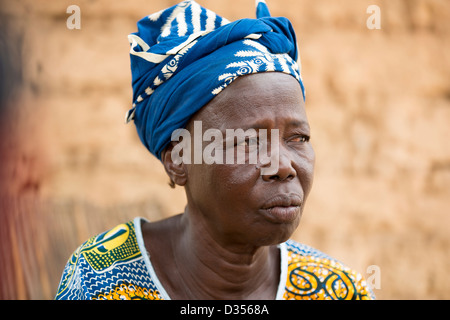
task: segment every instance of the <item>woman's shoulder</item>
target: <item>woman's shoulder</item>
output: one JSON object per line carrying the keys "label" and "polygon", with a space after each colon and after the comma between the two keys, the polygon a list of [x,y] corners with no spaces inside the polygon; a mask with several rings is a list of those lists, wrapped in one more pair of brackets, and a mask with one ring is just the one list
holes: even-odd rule
{"label": "woman's shoulder", "polygon": [[338,260],[310,246],[289,239],[285,244],[286,246],[288,271],[285,298],[289,298],[296,299],[300,298],[311,299],[375,299],[374,295],[371,289],[362,275],[356,271],[350,268]]}
{"label": "woman's shoulder", "polygon": [[77,249],[76,253],[82,253],[84,258],[91,264],[94,269],[101,270],[108,268],[115,262],[120,261],[127,261],[141,255],[135,230],[134,221],[128,221],[130,222],[120,224],[110,229],[92,237],[85,242]]}
{"label": "woman's shoulder", "polygon": [[129,289],[122,286],[134,286],[129,290],[136,293],[138,288],[149,284],[153,284],[141,252],[137,233],[140,232],[139,228],[135,228],[135,222],[140,220],[135,220],[117,225],[109,230],[96,235],[90,238],[78,247],[70,257],[64,269],[56,295],[56,299],[86,299],[107,298],[104,294],[114,294],[118,290],[123,292]]}

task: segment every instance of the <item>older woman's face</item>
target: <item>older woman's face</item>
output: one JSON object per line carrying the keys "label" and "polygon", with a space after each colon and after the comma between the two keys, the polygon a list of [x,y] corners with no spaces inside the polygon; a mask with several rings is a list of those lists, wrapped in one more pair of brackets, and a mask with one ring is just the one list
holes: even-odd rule
{"label": "older woman's face", "polygon": [[[207,226],[216,239],[224,244],[239,245],[253,245],[257,246],[281,243],[289,238],[298,226],[307,196],[312,186],[314,163],[314,151],[309,141],[310,131],[300,87],[298,83],[292,76],[276,72],[251,75],[239,78],[232,83],[191,119],[187,128],[193,133],[193,121],[201,121],[203,132],[209,129],[219,129],[226,138],[226,129],[243,129],[254,128],[258,134],[264,128],[268,133],[268,149],[278,148],[277,169],[269,174],[262,174],[261,169],[265,166],[259,162],[240,164],[236,163],[212,164],[201,163],[185,165],[187,179],[185,184],[188,201],[188,210],[195,212],[200,222]],[[245,142],[232,147],[236,149],[246,150]],[[270,135],[271,130],[278,130],[278,147],[275,140],[276,135]]]}

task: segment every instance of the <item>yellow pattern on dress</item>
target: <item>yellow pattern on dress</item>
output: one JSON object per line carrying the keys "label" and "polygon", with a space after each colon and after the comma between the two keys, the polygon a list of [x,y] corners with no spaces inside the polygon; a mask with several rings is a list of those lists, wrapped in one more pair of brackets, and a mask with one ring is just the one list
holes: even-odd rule
{"label": "yellow pattern on dress", "polygon": [[87,262],[91,265],[94,270],[99,271],[108,268],[117,261],[122,261],[129,260],[138,256],[141,254],[138,246],[133,227],[128,224],[121,224],[114,228],[108,232],[92,238],[84,245],[81,251]]}
{"label": "yellow pattern on dress", "polygon": [[123,283],[115,288],[111,291],[107,293],[98,295],[95,299],[102,300],[163,300],[160,295],[159,291],[140,287],[132,284],[125,284]]}
{"label": "yellow pattern on dress", "polygon": [[288,278],[284,295],[284,299],[291,300],[317,299],[318,300],[351,300],[370,299],[370,294],[367,289],[367,286],[361,275],[344,266],[338,262],[325,258],[321,258],[305,255],[300,255],[293,252],[289,251],[288,256]]}

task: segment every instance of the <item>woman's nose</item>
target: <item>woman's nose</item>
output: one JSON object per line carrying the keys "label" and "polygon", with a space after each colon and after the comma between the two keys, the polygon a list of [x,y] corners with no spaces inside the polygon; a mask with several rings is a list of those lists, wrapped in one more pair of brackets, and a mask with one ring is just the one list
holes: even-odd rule
{"label": "woman's nose", "polygon": [[[297,176],[297,172],[293,166],[292,157],[289,152],[286,148],[280,145],[278,150],[272,150],[270,158],[270,163],[262,165],[261,170],[262,177],[264,181],[279,180],[277,181],[291,180]],[[274,157],[274,152],[278,153]]]}

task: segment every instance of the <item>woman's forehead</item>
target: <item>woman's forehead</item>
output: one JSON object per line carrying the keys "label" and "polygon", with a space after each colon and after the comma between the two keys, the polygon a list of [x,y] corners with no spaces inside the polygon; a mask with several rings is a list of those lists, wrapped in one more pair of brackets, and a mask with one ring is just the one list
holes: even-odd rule
{"label": "woman's forehead", "polygon": [[268,72],[241,77],[229,86],[201,110],[193,119],[204,122],[207,127],[219,127],[228,126],[232,128],[238,127],[243,129],[252,127],[256,129],[260,127],[269,127],[277,119],[283,118],[288,123],[307,123],[306,116],[301,88],[297,80],[289,75],[278,72]]}

